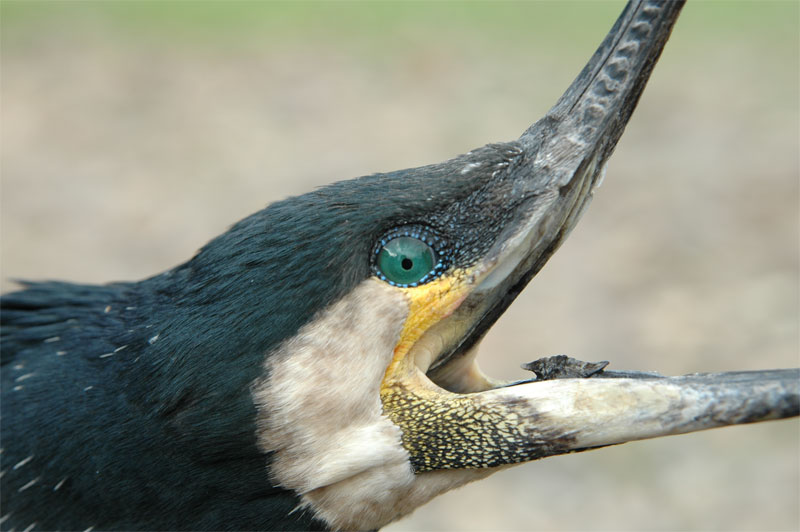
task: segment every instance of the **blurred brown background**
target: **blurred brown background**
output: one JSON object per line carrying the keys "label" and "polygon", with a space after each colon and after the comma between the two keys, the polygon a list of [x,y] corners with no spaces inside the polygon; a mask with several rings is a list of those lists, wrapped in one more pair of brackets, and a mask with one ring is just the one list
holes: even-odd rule
{"label": "blurred brown background", "polygon": [[[2,123],[2,289],[12,290],[14,277],[95,282],[143,278],[177,264],[233,222],[271,202],[335,180],[435,162],[489,142],[514,139],[556,101],[611,26],[624,2],[420,3],[3,2],[2,9]],[[670,374],[798,366],[799,342],[798,157],[800,144],[798,2],[689,2],[609,167],[606,181],[571,237],[491,332],[482,347],[481,363],[494,377],[521,378],[520,362],[562,352],[588,360],[610,359],[613,368],[655,370]],[[438,499],[387,530],[797,530],[800,526],[800,429],[792,420],[637,443],[519,466]]]}

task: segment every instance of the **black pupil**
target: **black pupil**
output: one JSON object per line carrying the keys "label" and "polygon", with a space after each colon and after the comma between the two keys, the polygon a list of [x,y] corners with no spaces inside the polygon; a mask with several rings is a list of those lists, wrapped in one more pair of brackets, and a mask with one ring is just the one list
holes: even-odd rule
{"label": "black pupil", "polygon": [[413,262],[411,259],[407,258],[403,258],[401,264],[402,268],[405,270],[411,270],[413,266]]}

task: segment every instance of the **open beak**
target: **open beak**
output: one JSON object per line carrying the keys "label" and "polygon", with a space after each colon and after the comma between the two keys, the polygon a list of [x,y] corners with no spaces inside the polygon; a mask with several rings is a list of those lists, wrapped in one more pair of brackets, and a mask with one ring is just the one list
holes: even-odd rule
{"label": "open beak", "polygon": [[652,2],[631,0],[586,67],[547,115],[529,128],[515,144],[522,154],[513,168],[514,190],[524,198],[513,218],[478,264],[462,274],[464,288],[446,313],[401,353],[387,372],[381,391],[384,411],[401,429],[416,472],[460,468],[487,468],[640,439],[800,415],[800,370],[721,373],[672,377],[644,373],[603,371],[602,366],[581,372],[564,362],[549,375],[519,383],[502,383],[482,375],[475,362],[478,342],[560,245],[577,222],[603,176],[606,163],[634,109],[682,7],[683,1]]}

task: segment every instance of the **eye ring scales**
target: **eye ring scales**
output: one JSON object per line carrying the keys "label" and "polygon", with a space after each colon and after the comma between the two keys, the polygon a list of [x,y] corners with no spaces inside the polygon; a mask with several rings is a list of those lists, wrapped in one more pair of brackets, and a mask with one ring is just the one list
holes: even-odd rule
{"label": "eye ring scales", "polygon": [[449,266],[451,253],[447,241],[428,228],[417,226],[405,226],[391,230],[383,235],[374,246],[371,263],[373,272],[377,277],[393,286],[402,287],[412,287],[424,284],[440,276]]}

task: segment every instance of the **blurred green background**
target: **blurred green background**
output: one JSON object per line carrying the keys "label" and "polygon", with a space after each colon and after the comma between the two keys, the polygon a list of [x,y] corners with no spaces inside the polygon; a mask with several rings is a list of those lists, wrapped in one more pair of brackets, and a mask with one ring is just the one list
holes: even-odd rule
{"label": "blurred green background", "polygon": [[[555,102],[614,22],[624,2],[46,2],[0,1],[1,272],[3,292],[13,288],[13,278],[53,278],[93,282],[142,278],[176,265],[235,221],[273,201],[336,180],[439,161],[489,142],[514,139]],[[798,2],[689,2],[608,169],[606,181],[575,232],[486,338],[479,360],[490,375],[521,378],[518,363],[562,352],[588,360],[609,359],[613,367],[674,373],[800,366],[800,259],[798,163],[800,156],[800,10]],[[795,530],[800,529],[800,428],[794,420],[636,443],[522,465],[435,500],[387,530]]]}

